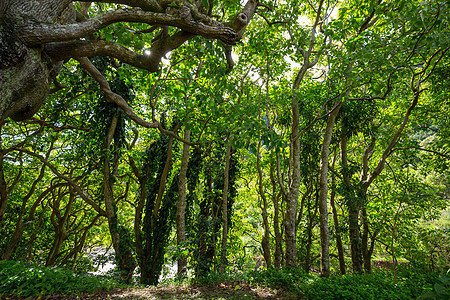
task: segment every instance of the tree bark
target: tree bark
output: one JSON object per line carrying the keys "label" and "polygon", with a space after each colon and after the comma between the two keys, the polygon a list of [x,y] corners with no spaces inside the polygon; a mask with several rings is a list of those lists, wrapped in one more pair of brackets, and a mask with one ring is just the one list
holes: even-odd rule
{"label": "tree bark", "polygon": [[300,182],[300,163],[299,122],[299,117],[298,90],[307,70],[315,66],[319,58],[317,55],[311,63],[310,58],[313,51],[316,38],[316,32],[321,16],[322,6],[324,1],[321,0],[318,7],[315,20],[311,30],[311,35],[308,50],[301,49],[303,57],[303,64],[298,73],[294,81],[292,89],[294,96],[291,103],[292,117],[291,137],[292,173],[289,191],[287,195],[287,201],[285,218],[284,222],[286,250],[286,265],[292,267],[296,268],[297,266],[296,258],[297,254],[296,247],[296,227],[295,225],[296,221]]}
{"label": "tree bark", "polygon": [[314,207],[314,211],[312,211],[311,205],[311,201],[312,200],[308,201],[308,219],[309,219],[307,231],[307,239],[306,252],[304,264],[304,268],[305,272],[309,273],[310,271],[310,267],[312,262],[311,257],[311,251],[313,239],[313,232],[314,222],[316,218],[318,211],[319,206],[318,203],[319,199],[318,194],[318,192],[316,188],[316,193]]}
{"label": "tree bark", "polygon": [[286,265],[292,267],[297,268],[297,252],[296,245],[295,224],[297,215],[297,211],[300,182],[300,156],[299,133],[299,107],[295,96],[292,105],[292,123],[291,136],[292,162],[293,166],[292,175],[292,182],[287,197],[286,210],[284,222],[286,252],[285,250]]}
{"label": "tree bark", "polygon": [[[176,217],[177,237],[177,244],[180,250],[184,251],[186,240],[186,226],[185,222],[186,204],[186,177],[188,165],[189,155],[189,146],[186,142],[183,145],[183,152],[182,154],[178,185],[178,197]],[[177,262],[177,272],[178,276],[185,276],[187,271],[187,256],[183,254],[184,255],[180,255]],[[190,130],[185,129],[184,140],[190,142]]]}
{"label": "tree bark", "polygon": [[336,103],[328,117],[327,123],[324,135],[321,152],[319,176],[320,176],[319,183],[319,218],[320,226],[321,248],[321,277],[329,277],[330,273],[329,248],[329,239],[328,216],[328,208],[327,204],[328,192],[328,168],[329,148],[331,140],[333,127],[334,127],[335,119],[342,105],[342,102]]}

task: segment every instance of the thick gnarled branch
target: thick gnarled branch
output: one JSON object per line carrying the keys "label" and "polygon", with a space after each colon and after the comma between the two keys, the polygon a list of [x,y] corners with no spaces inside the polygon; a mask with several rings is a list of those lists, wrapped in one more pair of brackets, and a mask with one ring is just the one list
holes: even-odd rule
{"label": "thick gnarled branch", "polygon": [[62,61],[77,57],[100,56],[106,56],[113,57],[123,62],[135,67],[148,70],[151,72],[157,71],[160,58],[154,55],[142,55],[134,52],[122,46],[112,42],[101,40],[95,40],[91,41],[83,40],[73,41],[57,43],[52,43],[45,46],[46,53],[55,61]]}
{"label": "thick gnarled branch", "polygon": [[30,24],[21,29],[21,38],[30,46],[56,42],[67,41],[82,38],[114,23],[122,22],[143,23],[151,25],[163,25],[176,27],[184,31],[210,39],[217,39],[228,44],[234,44],[239,41],[239,34],[231,28],[224,25],[220,26],[215,22],[215,26],[207,25],[194,19],[189,8],[183,6],[178,9],[175,15],[171,14],[148,12],[138,9],[120,9],[113,11],[104,13],[80,23],[66,25],[44,24]]}
{"label": "thick gnarled branch", "polygon": [[146,11],[161,12],[165,11],[164,10],[158,2],[159,1],[153,0],[99,0],[95,1],[87,0],[78,0],[76,1],[83,2],[87,2],[106,3],[110,3],[123,4],[132,7],[138,7]]}

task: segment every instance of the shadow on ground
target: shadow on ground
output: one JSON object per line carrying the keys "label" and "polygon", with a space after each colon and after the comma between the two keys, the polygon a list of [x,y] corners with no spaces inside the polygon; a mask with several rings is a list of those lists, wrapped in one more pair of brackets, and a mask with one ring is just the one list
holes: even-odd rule
{"label": "shadow on ground", "polygon": [[251,286],[244,283],[220,283],[220,284],[196,286],[185,287],[179,286],[168,286],[154,287],[142,289],[127,289],[115,290],[107,292],[100,292],[93,294],[87,294],[68,297],[67,295],[47,295],[39,299],[54,300],[70,299],[85,300],[108,299],[130,299],[141,300],[148,299],[152,300],[173,299],[212,299],[216,300],[227,299],[262,299],[273,300],[278,299],[282,300],[287,299],[296,299],[284,291],[279,291],[266,288]]}

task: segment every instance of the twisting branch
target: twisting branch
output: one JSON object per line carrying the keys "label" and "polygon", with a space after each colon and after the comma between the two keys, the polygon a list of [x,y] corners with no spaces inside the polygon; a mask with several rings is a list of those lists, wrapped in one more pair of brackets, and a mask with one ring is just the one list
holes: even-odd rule
{"label": "twisting branch", "polygon": [[287,24],[287,22],[283,21],[269,21],[265,15],[259,12],[255,12],[264,19],[269,26],[271,26],[277,24]]}
{"label": "twisting branch", "polygon": [[99,83],[100,87],[104,94],[108,102],[114,103],[120,107],[128,117],[138,124],[144,127],[149,128],[158,128],[158,122],[150,123],[142,119],[134,113],[123,98],[123,97],[113,92],[110,88],[109,84],[106,79],[92,63],[85,57],[79,57],[81,58],[76,58],[84,69]]}
{"label": "twisting branch", "polygon": [[30,46],[56,42],[68,41],[81,38],[93,33],[114,23],[123,22],[143,23],[151,25],[164,25],[176,27],[184,31],[210,39],[218,39],[225,43],[234,45],[240,38],[240,34],[233,29],[225,26],[221,23],[215,21],[211,26],[193,19],[190,8],[183,6],[172,14],[148,12],[138,9],[120,9],[113,11],[106,12],[95,17],[79,23],[65,25],[51,24],[30,24],[21,28],[21,38]]}
{"label": "twisting branch", "polygon": [[90,196],[86,194],[84,190],[78,185],[77,185],[73,179],[59,172],[54,165],[53,165],[44,157],[27,149],[23,148],[14,148],[14,150],[25,153],[29,155],[38,159],[45,165],[58,177],[62,179],[72,186],[74,190],[84,201],[90,205],[102,216],[106,216],[106,212],[96,203],[92,200]]}
{"label": "twisting branch", "polygon": [[394,151],[399,151],[409,149],[414,149],[427,152],[432,153],[434,154],[450,160],[450,155],[445,153],[443,153],[433,150],[420,147],[414,146],[410,146],[406,147],[396,148],[392,149],[391,153],[396,152]]}
{"label": "twisting branch", "polygon": [[83,40],[73,41],[49,44],[45,46],[46,53],[51,57],[53,61],[64,61],[76,57],[101,56],[106,56],[113,57],[132,66],[152,72],[157,72],[161,58],[157,55],[142,55],[134,52],[122,46],[112,42],[101,40],[95,40],[91,41]]}

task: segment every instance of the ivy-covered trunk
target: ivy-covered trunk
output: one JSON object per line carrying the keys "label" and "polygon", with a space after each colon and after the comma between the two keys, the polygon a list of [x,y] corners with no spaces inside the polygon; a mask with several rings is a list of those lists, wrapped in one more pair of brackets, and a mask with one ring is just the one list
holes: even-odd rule
{"label": "ivy-covered trunk", "polygon": [[365,273],[371,273],[372,268],[371,267],[371,259],[373,251],[373,245],[372,248],[369,244],[369,224],[367,218],[368,218],[366,209],[365,205],[363,205],[361,211],[362,220],[363,226],[363,232],[361,240],[362,240],[362,250],[364,266]]}
{"label": "ivy-covered trunk", "polygon": [[224,273],[227,262],[226,253],[227,255],[227,250],[228,228],[228,197],[229,181],[230,161],[231,151],[231,147],[232,146],[228,145],[226,150],[225,161],[224,180],[222,196],[222,233],[221,254],[220,273]]}
{"label": "ivy-covered trunk", "polygon": [[[120,120],[119,111],[116,111],[112,116],[110,126],[106,136],[105,145],[105,150],[103,164],[103,193],[109,230],[119,271],[121,272],[121,276],[127,283],[131,280],[136,264],[132,251],[132,241],[128,230],[123,226],[119,224],[114,198],[113,187],[113,180],[111,177],[111,170],[110,166],[111,154],[110,147],[114,138],[118,139],[116,132],[119,133],[117,130],[118,124]],[[117,170],[118,159],[115,156],[112,170]],[[117,143],[115,143],[116,150],[114,156],[118,155],[117,150]]]}
{"label": "ivy-covered trunk", "polygon": [[[174,150],[174,140],[172,136],[168,137],[162,133],[159,140],[152,144],[146,152],[144,158],[141,181],[141,192],[135,221],[136,245],[141,276],[141,283],[155,285],[158,283],[164,262],[164,257],[171,227],[175,219],[176,211],[176,205],[178,197],[178,182],[179,178],[178,173],[171,178],[172,166],[172,154]],[[181,127],[179,123],[175,122],[172,129],[176,132]],[[169,188],[167,188],[167,182],[171,182]],[[141,227],[141,218],[143,213],[143,218]]]}
{"label": "ivy-covered trunk", "polygon": [[[189,152],[189,145],[184,142],[181,162],[180,173],[178,183],[178,196],[176,218],[176,222],[177,244],[180,252],[179,257],[177,261],[177,272],[178,276],[182,276],[186,275],[187,269],[187,257],[184,253],[186,245],[186,224],[185,220],[186,210],[186,179],[188,166]],[[186,129],[185,131],[184,138],[186,141],[190,141],[190,130]]]}
{"label": "ivy-covered trunk", "polygon": [[341,157],[344,189],[343,191],[346,201],[348,209],[349,227],[349,237],[351,249],[351,256],[353,272],[361,275],[363,271],[362,268],[361,245],[360,237],[359,216],[360,207],[359,198],[355,197],[351,181],[351,173],[349,169],[348,163],[347,152],[347,139],[344,135],[341,140]]}

